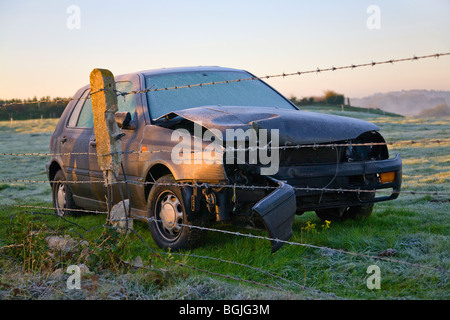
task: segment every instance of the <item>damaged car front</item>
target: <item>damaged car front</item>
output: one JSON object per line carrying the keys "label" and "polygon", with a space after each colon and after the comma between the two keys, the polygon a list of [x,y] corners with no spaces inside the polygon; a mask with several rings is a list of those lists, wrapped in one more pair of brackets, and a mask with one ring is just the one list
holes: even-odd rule
{"label": "damaged car front", "polygon": [[[145,85],[154,89],[147,92],[147,102],[150,116],[155,126],[162,129],[172,144],[171,158],[165,161],[173,177],[173,182],[182,183],[180,194],[188,220],[201,225],[207,224],[213,220],[217,222],[232,222],[239,225],[265,228],[271,237],[272,251],[276,251],[291,237],[295,214],[301,214],[307,211],[315,211],[321,219],[336,220],[370,216],[375,202],[396,199],[400,191],[402,162],[399,154],[390,160],[385,141],[376,125],[356,119],[302,111],[268,85],[245,71],[216,67],[212,68],[194,68],[145,74]],[[157,241],[158,246],[180,248],[189,243],[190,232],[183,232],[176,219],[176,205],[167,206],[172,198],[152,203],[149,196],[149,214],[154,220],[150,227],[154,239],[165,235],[165,241]],[[376,197],[377,189],[392,189],[389,195]],[[154,130],[144,137],[142,144],[151,145],[150,137],[155,134]]]}

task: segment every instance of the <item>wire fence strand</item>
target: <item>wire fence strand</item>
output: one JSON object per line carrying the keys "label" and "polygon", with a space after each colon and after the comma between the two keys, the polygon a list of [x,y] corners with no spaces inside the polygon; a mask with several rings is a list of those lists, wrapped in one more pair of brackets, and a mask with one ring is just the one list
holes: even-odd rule
{"label": "wire fence strand", "polygon": [[[285,150],[296,149],[294,150],[303,149],[335,148],[344,147],[359,147],[364,146],[372,148],[376,146],[395,146],[416,145],[425,144],[429,145],[436,144],[440,145],[450,143],[450,139],[431,139],[429,140],[424,139],[420,140],[408,140],[392,142],[378,142],[356,143],[347,143],[303,144],[279,146],[274,147],[269,145],[263,146],[254,146],[242,148],[230,147],[223,147],[222,152],[236,152],[262,150]],[[0,156],[11,156],[15,157],[28,156],[35,156],[44,157],[48,156],[52,157],[71,156],[83,155],[104,157],[116,154],[125,154],[123,155],[137,154],[172,153],[174,150],[162,149],[156,149],[154,150],[128,150],[103,154],[100,154],[96,152],[66,152],[60,153],[42,152],[20,153],[6,152],[0,153]],[[204,151],[199,149],[200,150],[192,149],[191,154],[201,153]],[[216,146],[221,147],[221,144]],[[197,160],[195,158],[191,160]]]}
{"label": "wire fence strand", "polygon": [[[437,268],[420,264],[390,258],[377,255],[377,256],[359,253],[350,251],[311,244],[284,240],[263,236],[220,229],[188,224],[178,223],[179,226],[186,228],[202,230],[203,231],[214,232],[241,237],[278,242],[289,245],[321,250],[330,253],[330,252],[374,260],[378,260],[393,263],[406,265],[412,267],[446,273],[447,275],[450,271],[443,268]],[[140,216],[138,217],[120,218],[110,219],[106,222],[123,222],[131,220],[135,220],[157,223],[164,223],[165,221],[157,218]],[[0,204],[0,206],[9,206],[28,209],[39,209],[56,210],[52,207],[34,206],[26,205],[16,205]],[[101,214],[108,214],[106,212],[82,210],[79,212],[87,212]],[[118,229],[133,230],[127,227],[126,228],[119,226]],[[76,212],[79,210],[73,210]],[[62,216],[54,215],[58,217]]]}
{"label": "wire fence strand", "polygon": [[[117,181],[109,183],[108,186],[123,184],[152,185],[152,186],[156,185],[180,187],[187,187],[185,186],[203,188],[224,188],[250,190],[275,190],[279,188],[275,186],[261,185],[250,185],[228,184],[198,183],[197,182],[191,183],[166,183],[146,181],[126,180]],[[292,186],[293,190],[309,192],[324,192],[347,193],[385,193],[400,194],[421,195],[450,196],[450,192],[430,191],[424,191],[402,190],[395,191],[388,189],[368,189],[360,188],[356,189],[340,188],[300,187]],[[16,179],[1,179],[0,183],[31,184],[37,183],[46,184],[51,184],[55,182],[51,180],[38,180]],[[72,184],[105,184],[105,180],[82,181],[84,180],[75,180],[71,181],[65,181],[65,183]]]}
{"label": "wire fence strand", "polygon": [[[160,88],[155,88],[153,85],[144,89],[126,92],[123,92],[115,90],[116,96],[124,96],[132,94],[144,94],[148,92],[152,92],[173,90],[186,89],[206,86],[224,84],[237,83],[246,81],[265,80],[276,78],[283,78],[295,76],[299,76],[309,74],[315,74],[338,71],[347,69],[352,70],[357,68],[372,67],[381,65],[401,63],[402,62],[415,61],[434,58],[437,59],[450,55],[449,51],[444,53],[438,53],[426,55],[409,57],[403,58],[391,59],[380,61],[373,61],[364,63],[347,65],[343,66],[323,68],[317,68],[303,71],[299,71],[262,76],[258,76],[222,81],[200,83]],[[63,101],[73,101],[90,99],[91,95],[109,89],[104,89],[91,93],[87,97],[74,98],[67,100],[60,100]],[[47,103],[53,102],[50,100],[39,100],[35,101],[31,101],[32,104]],[[24,104],[22,103],[5,103],[0,104],[0,108],[12,105]]]}
{"label": "wire fence strand", "polygon": [[[347,69],[352,70],[358,68],[368,67],[449,56],[449,52],[435,54],[388,60],[347,65],[338,67],[320,68],[302,71],[222,81],[191,84],[161,88],[157,88],[153,85],[145,89],[127,92],[114,91],[119,96],[124,96],[132,94],[144,94],[150,92],[185,89],[214,85],[227,84],[248,81],[263,80],[338,71]],[[440,267],[435,267],[381,256],[349,251],[343,249],[326,247],[315,244],[284,240],[253,234],[190,224],[178,223],[180,227],[224,234],[231,236],[282,243],[289,246],[306,248],[334,254],[345,255],[389,263],[403,265],[414,268],[424,269],[445,274],[450,273],[450,271]],[[203,269],[183,262],[173,262],[180,266],[203,273],[249,284],[263,286],[275,290],[285,290],[279,282],[301,288],[321,292],[320,290],[310,288],[263,269],[238,262],[215,257],[198,255],[194,253],[171,252],[170,254],[219,262],[242,267],[266,275],[276,283],[265,283]],[[223,148],[223,152],[250,151],[255,149],[274,150],[281,150],[311,148],[332,148],[366,146],[371,148],[379,145],[392,146],[416,146],[422,144],[445,144],[450,143],[450,139],[432,139],[430,140],[415,140],[373,143],[340,143],[287,145],[276,147],[269,146],[241,148]],[[158,185],[182,187],[187,186],[203,188],[225,188],[272,191],[280,187],[264,185],[243,185],[224,183],[214,184],[195,181],[187,183],[159,183],[155,181],[147,181],[123,179],[106,186],[122,184],[136,184],[144,186],[151,186]],[[402,194],[419,195],[450,196],[450,192],[418,190],[420,191],[406,190],[397,191],[382,189],[375,190],[360,188],[321,188],[297,186],[292,186],[295,191],[316,192],[355,193],[372,193],[385,192]],[[163,223],[167,221],[151,217],[133,216],[122,219],[107,219],[105,224],[88,229],[62,216],[52,213],[54,215],[82,228],[85,234],[96,228],[105,227],[110,227],[109,223],[138,220],[148,223]],[[22,157],[29,156],[44,156],[57,157],[77,155],[107,156],[112,154],[100,154],[89,152],[71,153],[42,153],[25,152],[21,153],[0,153],[0,156]],[[15,179],[1,179],[0,183],[24,184],[55,183],[51,180]],[[35,209],[57,211],[51,206],[28,205],[0,203],[0,206],[22,209]],[[151,252],[161,255],[169,254],[163,251],[158,252],[151,248],[139,233],[127,225],[126,231],[133,232]],[[123,151],[122,154],[134,154],[171,153],[172,150],[158,149],[160,150],[136,151]],[[105,214],[109,216],[107,211],[64,208],[69,212],[76,213]],[[92,92],[84,98],[60,99],[51,101],[45,100],[34,101],[30,103],[56,102],[88,99],[98,92]],[[91,184],[100,183],[105,184],[104,180],[74,180],[64,182],[70,184]],[[12,105],[16,105],[21,103],[2,103],[0,108]],[[0,248],[0,250],[12,246],[7,245]],[[47,214],[41,212],[33,214]],[[199,152],[194,149],[192,153]]]}

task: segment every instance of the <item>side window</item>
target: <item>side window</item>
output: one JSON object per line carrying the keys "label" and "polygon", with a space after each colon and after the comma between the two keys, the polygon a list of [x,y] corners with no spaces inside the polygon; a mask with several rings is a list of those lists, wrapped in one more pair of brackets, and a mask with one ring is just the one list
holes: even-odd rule
{"label": "side window", "polygon": [[88,128],[93,127],[93,116],[92,101],[89,97],[88,99],[85,99],[85,101],[81,111],[77,122],[76,127],[81,127]]}
{"label": "side window", "polygon": [[[75,122],[72,118],[76,116],[78,112],[79,112],[79,116],[76,122],[76,127],[85,128],[89,128],[93,127],[93,115],[92,100],[89,98],[80,100],[78,104],[75,107],[72,117],[69,122],[69,126]],[[130,112],[132,119],[135,119],[135,94],[120,95],[120,93],[127,93],[132,91],[132,82],[116,82],[116,89],[118,92],[118,110],[122,112]],[[82,107],[81,112],[76,110]]]}
{"label": "side window", "polygon": [[74,107],[71,115],[70,116],[68,124],[68,127],[76,127],[76,126],[79,116],[81,108],[84,102],[84,100],[78,100],[76,103],[75,107]]}
{"label": "side window", "polygon": [[80,99],[78,100],[73,108],[72,114],[70,116],[67,126],[70,127],[79,127],[78,123],[80,118],[80,114],[88,96],[90,90],[88,88],[82,95]]}
{"label": "side window", "polygon": [[116,89],[118,92],[117,101],[118,99],[118,110],[121,112],[128,112],[132,115],[132,119],[135,119],[135,113],[136,109],[135,104],[135,95],[133,94],[120,95],[120,93],[127,93],[132,91],[133,90],[132,86],[132,82],[125,81],[123,82],[117,82],[116,85]]}

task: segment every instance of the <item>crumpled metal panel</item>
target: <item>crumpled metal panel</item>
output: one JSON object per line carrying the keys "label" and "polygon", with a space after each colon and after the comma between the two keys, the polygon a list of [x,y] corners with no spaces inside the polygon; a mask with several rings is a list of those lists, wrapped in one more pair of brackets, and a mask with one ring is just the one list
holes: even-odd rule
{"label": "crumpled metal panel", "polygon": [[166,115],[170,118],[177,115],[191,121],[199,124],[208,129],[217,129],[221,131],[225,139],[225,130],[240,128],[244,130],[252,128],[257,129],[279,129],[280,135],[280,145],[291,144],[306,144],[323,143],[335,141],[341,141],[356,138],[363,133],[369,131],[378,131],[379,127],[371,123],[361,120],[352,118],[295,110],[259,107],[213,106],[201,107],[186,109],[170,113]]}

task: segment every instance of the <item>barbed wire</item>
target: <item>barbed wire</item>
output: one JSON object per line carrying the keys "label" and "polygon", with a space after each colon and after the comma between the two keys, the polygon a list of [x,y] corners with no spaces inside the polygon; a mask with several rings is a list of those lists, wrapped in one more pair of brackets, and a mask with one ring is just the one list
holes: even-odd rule
{"label": "barbed wire", "polygon": [[[21,208],[30,209],[40,209],[51,210],[55,210],[55,207],[42,206],[30,205],[26,205],[8,204],[0,204],[0,206],[5,206]],[[64,211],[78,212],[85,213],[101,214],[105,214],[109,213],[107,211],[89,210],[81,209],[77,209],[73,208],[73,209],[68,208],[64,208]]]}
{"label": "barbed wire", "polygon": [[[174,256],[193,257],[198,258],[218,261],[224,263],[238,265],[254,270],[284,281],[292,283],[303,288],[304,289],[308,289],[320,292],[320,290],[309,288],[305,286],[302,286],[292,281],[259,268],[254,267],[249,265],[236,262],[213,257],[204,256],[187,254],[179,252],[173,252],[157,251],[151,248],[149,245],[137,231],[127,226],[125,227],[117,226],[113,226],[104,224],[99,227],[117,229],[115,230],[122,231],[131,232],[137,236],[137,237],[144,245],[149,251],[159,256]],[[237,277],[214,272],[195,267],[176,261],[168,260],[168,262],[182,267],[186,267],[200,272],[206,273],[225,278],[237,281],[266,287],[279,290],[279,289],[284,290],[280,287],[274,287],[268,284],[263,283]],[[91,230],[87,230],[86,233],[92,231],[92,227]]]}
{"label": "barbed wire", "polygon": [[[304,144],[280,146],[274,147],[269,145],[263,146],[252,146],[240,148],[228,147],[223,148],[223,152],[251,151],[260,150],[285,150],[294,149],[313,148],[311,149],[326,148],[353,147],[367,146],[371,148],[375,146],[386,146],[430,144],[443,144],[450,143],[450,139],[432,139],[430,140],[422,139],[420,140],[408,140],[392,142],[379,142],[357,143],[342,143],[310,144]],[[0,153],[0,156],[13,156],[17,157],[24,156],[62,156],[79,155],[108,156],[116,154],[142,154],[165,153],[172,153],[173,150],[160,149],[156,150],[136,150],[112,152],[111,153],[101,154],[94,152],[76,152],[50,153],[42,152],[18,153],[8,152]],[[204,150],[196,150],[195,148],[190,151],[191,154],[202,153]]]}
{"label": "barbed wire", "polygon": [[[439,59],[438,58],[450,55],[450,51],[445,53],[438,53],[426,55],[395,59],[391,59],[382,61],[374,61],[358,64],[353,64],[337,67],[319,68],[308,70],[262,76],[258,77],[258,76],[230,80],[209,82],[168,87],[160,88],[154,88],[154,85],[144,89],[127,92],[123,92],[116,90],[114,90],[117,96],[124,96],[132,94],[144,94],[148,92],[152,92],[182,89],[200,87],[212,85],[236,83],[239,82],[259,80],[265,80],[275,78],[282,78],[294,76],[299,76],[309,74],[317,74],[326,72],[343,70],[348,69],[352,70],[358,68],[388,64],[392,64],[409,61],[415,61],[433,58]],[[72,101],[84,100],[89,99],[91,95],[110,89],[101,89],[97,91],[90,93],[85,97],[76,98],[72,98],[69,100],[61,99],[59,100],[71,102]],[[0,108],[11,105],[23,104],[25,103],[6,103],[0,104]],[[51,103],[51,100],[37,100],[30,103]]]}
{"label": "barbed wire", "polygon": [[[129,184],[146,185],[160,185],[165,186],[186,187],[211,188],[225,188],[251,190],[265,190],[267,191],[279,189],[281,187],[265,185],[250,185],[228,184],[200,183],[196,182],[190,183],[164,183],[153,181],[120,180],[120,181],[111,182],[106,185],[110,186],[129,183]],[[291,186],[293,190],[311,192],[318,191],[322,192],[353,193],[383,193],[400,194],[421,195],[450,196],[450,192],[428,191],[397,190],[399,191],[384,189],[366,189],[360,188],[356,189],[338,188],[302,187]],[[38,180],[16,179],[1,179],[0,183],[10,183],[31,184],[35,183],[52,184],[56,182],[52,180]],[[74,180],[70,181],[64,181],[64,183],[73,184],[105,184],[105,180],[82,181],[84,180]]]}
{"label": "barbed wire", "polygon": [[[265,76],[195,84],[162,88],[154,88],[154,86],[141,90],[126,92],[115,91],[120,96],[167,90],[174,90],[212,85],[234,83],[244,81],[260,80],[316,73],[316,74],[325,72],[395,63],[407,61],[413,61],[450,55],[450,53],[443,53],[416,57],[390,60],[338,67],[311,70]],[[380,256],[376,256],[311,244],[277,239],[270,237],[193,225],[177,223],[182,227],[193,228],[205,231],[217,232],[234,236],[279,242],[292,246],[298,246],[330,252],[349,255],[361,258],[377,260],[406,265],[412,267],[441,272],[448,274],[448,270]],[[259,149],[277,149],[281,150],[307,148],[319,148],[324,147],[335,148],[349,146],[366,146],[373,147],[379,145],[397,145],[434,144],[449,143],[450,139],[418,140],[375,143],[339,143],[294,145],[274,147],[270,146],[241,148],[226,148],[225,151],[243,151]],[[208,188],[213,187],[255,190],[259,189],[272,190],[280,188],[273,186],[251,185],[192,183],[166,183],[135,181],[125,179],[108,185],[120,183],[134,183],[146,185],[194,186]],[[335,192],[341,193],[348,192],[355,192],[359,193],[366,192],[384,192],[410,194],[416,195],[423,194],[441,196],[450,196],[450,193],[427,191],[410,191],[406,190],[398,191],[384,190],[346,189],[302,187],[293,187],[294,190],[308,191]],[[271,277],[304,288],[308,288],[262,269],[237,262],[213,257],[186,254],[190,257],[214,260],[223,263],[228,263],[244,267],[254,271],[261,272]],[[174,263],[197,271],[238,281],[267,287],[276,290],[282,289],[282,287],[250,280],[206,270],[180,262]],[[114,153],[104,155],[95,153],[71,153],[0,153],[1,156],[54,156],[77,155],[89,155],[106,156]],[[54,181],[46,180],[2,179],[0,183],[54,183]],[[34,209],[55,210],[55,207],[8,204],[0,204],[0,206],[9,206],[27,209]],[[118,221],[143,220],[149,223],[163,223],[165,221],[147,217],[129,217]],[[129,154],[139,154],[165,152],[172,152],[172,150],[152,150],[142,151],[124,151],[118,153]],[[67,209],[63,210],[74,212],[100,214],[109,214],[105,211],[78,209]],[[43,100],[30,102],[30,104],[89,99],[94,92],[85,97],[70,100],[62,99],[47,101]],[[67,183],[81,183],[85,184],[100,183],[104,184],[104,180],[92,181],[63,181]],[[18,102],[8,104],[1,104],[0,107],[19,104]],[[185,255],[181,253],[170,252],[171,255]],[[117,222],[117,220],[110,220],[106,222]],[[167,254],[165,251],[160,254]],[[142,237],[138,235],[142,242]],[[131,229],[134,233],[138,233]]]}
{"label": "barbed wire", "polygon": [[[76,226],[84,231],[84,234],[82,234],[75,232],[82,240],[86,234],[100,228],[111,228],[119,231],[124,231],[131,232],[136,235],[139,240],[144,244],[149,251],[160,256],[164,255],[188,257],[219,262],[246,268],[266,275],[274,279],[280,280],[287,284],[291,284],[304,290],[308,290],[318,293],[324,293],[320,290],[314,289],[285,278],[272,272],[267,271],[261,268],[238,262],[219,258],[189,253],[175,252],[171,251],[167,252],[163,251],[157,251],[151,248],[145,239],[135,230],[128,227],[114,226],[103,224],[87,229],[81,225],[69,220],[65,216],[61,216],[55,213],[34,212],[33,210],[32,215],[41,215],[52,216],[63,219],[66,222]],[[170,263],[201,272],[241,282],[262,286],[273,289],[284,290],[284,289],[280,284],[277,288],[268,284],[219,273],[210,271],[187,265],[186,263],[177,262],[170,259]],[[29,209],[42,209],[53,210],[56,208],[50,207],[23,205],[11,205],[11,206]],[[107,212],[80,210],[84,212],[102,213],[107,214]],[[11,245],[6,245],[1,247],[0,250],[13,246]],[[105,222],[113,222],[117,219],[110,219]],[[130,218],[127,220],[140,220],[136,218]]]}
{"label": "barbed wire", "polygon": [[[327,252],[334,252],[339,254],[348,255],[369,259],[385,261],[386,262],[406,265],[412,267],[446,273],[450,273],[450,271],[443,268],[437,268],[420,264],[386,257],[378,255],[377,256],[365,254],[339,249],[305,243],[290,241],[247,233],[225,230],[207,227],[189,224],[177,223],[179,226],[194,229],[211,232],[215,232],[234,236],[251,238],[261,240],[265,240],[273,242],[281,242],[281,243],[293,246],[299,246],[308,248],[321,250]],[[163,220],[150,217],[139,216],[139,217],[116,218],[107,220],[107,222],[122,222],[135,220],[142,221],[160,223],[166,222]],[[212,257],[193,255],[193,257],[208,259],[245,266],[248,267],[247,265]],[[5,204],[7,206],[42,209],[55,210],[52,207],[11,205]],[[118,226],[114,226],[119,229],[131,230],[136,234],[136,231],[128,227]],[[249,267],[260,272],[267,273],[267,271],[253,267]],[[291,281],[278,276],[277,277],[286,281]],[[62,216],[54,214],[57,218]],[[105,213],[107,212],[97,212],[95,213]]]}
{"label": "barbed wire", "polygon": [[[355,252],[348,251],[341,249],[336,249],[323,246],[314,245],[305,243],[301,243],[293,241],[288,241],[269,237],[263,236],[254,235],[249,233],[243,233],[225,230],[218,229],[199,226],[187,224],[178,223],[179,226],[213,232],[217,232],[226,234],[230,235],[241,236],[251,238],[276,242],[282,242],[280,243],[296,246],[300,246],[315,249],[325,250],[327,252],[332,252],[366,258],[387,261],[385,262],[397,263],[419,268],[448,273],[450,273],[450,271],[440,268],[436,268],[415,263],[411,263],[406,261],[379,256],[368,255]],[[149,222],[157,222],[162,223],[167,222],[160,219],[156,219],[152,217],[143,217],[141,218],[136,218],[114,219],[109,221],[121,222],[127,220],[143,219]]]}
{"label": "barbed wire", "polygon": [[[271,278],[280,280],[286,283],[292,284],[304,290],[309,290],[318,293],[323,293],[322,291],[301,285],[291,280],[282,277],[278,275],[256,267],[241,263],[213,257],[177,252],[173,252],[157,251],[151,248],[147,242],[143,238],[136,230],[126,227],[110,226],[112,225],[103,224],[92,227],[88,229],[72,221],[67,220],[64,216],[60,216],[54,213],[51,214],[42,212],[32,212],[33,215],[40,215],[53,216],[60,218],[69,223],[83,229],[84,233],[82,234],[75,232],[82,240],[86,234],[100,228],[109,228],[121,231],[125,230],[136,235],[137,237],[151,253],[158,255],[166,264],[172,264],[191,269],[200,272],[240,282],[261,286],[272,289],[277,290],[289,291],[283,288],[281,284],[277,283],[279,286],[274,286],[270,284],[260,282],[214,272],[189,265],[169,258],[163,259],[163,256],[174,256],[191,257],[216,261],[223,263],[231,264],[250,269],[262,273],[271,277]],[[10,245],[5,245],[0,247],[0,251],[6,249],[19,245],[12,244]],[[146,267],[143,266],[137,267],[126,261],[121,261],[126,264],[136,268],[142,269]],[[35,208],[42,208],[47,209],[46,207],[35,206]],[[33,206],[22,206],[25,208],[29,208]]]}
{"label": "barbed wire", "polygon": [[346,66],[323,68],[318,68],[310,70],[286,73],[257,77],[253,77],[229,80],[210,82],[195,84],[191,84],[161,88],[157,88],[153,89],[153,86],[142,90],[127,92],[119,92],[118,95],[125,95],[160,91],[173,90],[188,88],[201,87],[210,85],[225,84],[247,81],[261,80],[265,80],[273,78],[283,78],[293,76],[297,76],[316,73],[316,74],[325,72],[359,68],[363,67],[387,64],[391,64],[408,61],[414,61],[432,58],[438,58],[450,55],[450,51],[449,53],[438,53],[429,55],[415,56],[409,58],[393,59],[378,62],[372,61],[368,63],[346,65]]}

